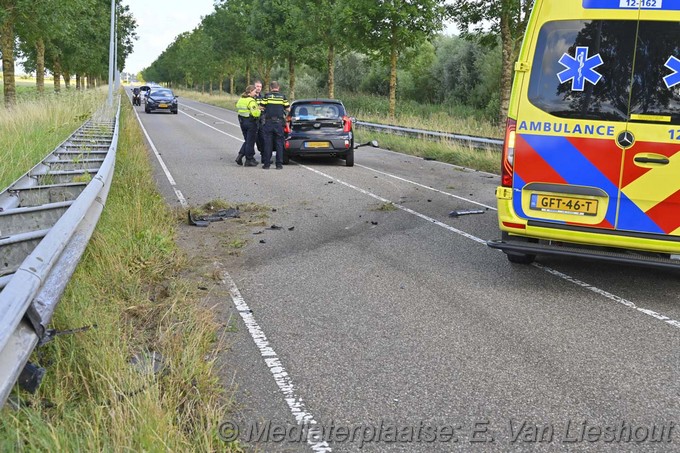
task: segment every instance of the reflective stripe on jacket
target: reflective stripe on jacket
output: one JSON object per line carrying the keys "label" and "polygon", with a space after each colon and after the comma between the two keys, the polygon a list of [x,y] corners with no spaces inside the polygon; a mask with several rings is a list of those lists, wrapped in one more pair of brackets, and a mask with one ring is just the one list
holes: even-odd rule
{"label": "reflective stripe on jacket", "polygon": [[261,105],[265,106],[265,118],[278,118],[283,119],[285,114],[285,110],[289,108],[290,104],[285,95],[277,91],[275,92],[270,92],[265,94],[261,102]]}
{"label": "reflective stripe on jacket", "polygon": [[247,96],[246,97],[242,97],[237,101],[236,106],[237,112],[240,117],[249,117],[258,118],[261,113],[256,100],[253,97]]}

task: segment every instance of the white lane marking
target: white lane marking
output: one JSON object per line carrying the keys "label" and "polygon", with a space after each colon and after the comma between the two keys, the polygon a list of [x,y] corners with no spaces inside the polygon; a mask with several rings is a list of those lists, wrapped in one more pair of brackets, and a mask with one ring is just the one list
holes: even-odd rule
{"label": "white lane marking", "polygon": [[666,316],[655,311],[639,307],[634,303],[623,298],[615,295],[565,274],[556,270],[537,263],[532,263],[533,266],[570,282],[586,289],[587,289],[621,304],[627,307],[648,315],[658,320],[663,321],[672,326],[680,328],[680,321],[674,320]]}
{"label": "white lane marking", "polygon": [[[292,379],[283,364],[281,360],[272,347],[263,331],[255,319],[252,312],[229,274],[219,263],[215,263],[222,283],[228,287],[233,302],[244,322],[265,363],[269,369],[292,414],[298,424],[316,425],[317,423],[312,414],[307,410],[303,401],[296,393]],[[326,441],[316,440],[313,435],[314,431],[310,430],[306,441],[314,452],[331,452],[332,450]]]}
{"label": "white lane marking", "polygon": [[188,208],[189,205],[186,199],[182,193],[178,188],[176,183],[169,170],[163,160],[155,145],[151,139],[147,131],[143,125],[137,111],[133,105],[133,110],[138,120],[138,122],[144,134],[154,153],[174,192],[180,203],[183,208]]}
{"label": "white lane marking", "polygon": [[[680,328],[680,321],[674,320],[664,315],[651,310],[642,308],[637,306],[632,302],[570,276],[551,268],[536,263],[532,263],[535,267],[583,288],[587,289],[618,303],[659,320],[663,321],[673,327]],[[412,210],[365,190],[315,169],[299,164],[299,166],[322,176],[330,179],[352,189],[383,202],[391,203],[399,209],[414,215],[467,238],[479,243],[486,245],[486,241],[473,235],[458,229],[425,215]]]}
{"label": "white lane marking", "polygon": [[[244,142],[242,138],[235,136],[232,135],[217,128],[216,128],[209,124],[196,118],[193,116],[181,111],[182,114],[195,121],[202,124],[211,129],[228,136],[238,141]],[[228,123],[231,124],[233,123]]]}
{"label": "white lane marking", "polygon": [[184,107],[194,110],[205,116],[209,116],[227,124],[238,127],[241,125],[233,123],[223,118],[218,117],[201,110],[195,108],[187,105],[183,104]]}
{"label": "white lane marking", "polygon": [[422,184],[385,172],[369,167],[359,164],[355,164],[355,166],[361,167],[373,172],[380,174],[405,182],[433,191],[437,193],[452,197],[473,204],[484,207],[497,212],[497,208],[463,197],[453,194]]}
{"label": "white lane marking", "polygon": [[486,245],[486,241],[482,239],[425,215],[410,209],[397,203],[391,202],[391,201],[373,193],[355,186],[351,184],[333,177],[327,174],[302,164],[297,164],[301,167],[325,177],[329,178],[352,189],[385,203],[390,203],[399,209],[409,213],[441,227],[479,243]]}

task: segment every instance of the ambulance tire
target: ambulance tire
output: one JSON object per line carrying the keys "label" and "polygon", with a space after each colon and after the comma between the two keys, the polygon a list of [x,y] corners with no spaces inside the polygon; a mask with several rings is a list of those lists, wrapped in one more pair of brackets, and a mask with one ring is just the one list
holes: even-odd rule
{"label": "ambulance tire", "polygon": [[[507,258],[511,263],[528,265],[534,262],[536,255],[534,254],[525,254],[517,252],[509,252],[505,251]],[[537,244],[538,240],[534,238],[522,238],[524,237],[513,236],[513,241],[529,242]],[[502,241],[507,241],[510,239],[510,235],[506,232],[502,232],[501,237]]]}
{"label": "ambulance tire", "polygon": [[537,255],[530,254],[506,253],[507,258],[511,263],[527,265],[533,263]]}

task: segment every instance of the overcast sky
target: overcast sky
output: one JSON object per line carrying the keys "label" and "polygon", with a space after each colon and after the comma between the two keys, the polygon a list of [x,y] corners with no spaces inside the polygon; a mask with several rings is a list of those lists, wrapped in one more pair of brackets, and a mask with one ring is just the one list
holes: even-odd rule
{"label": "overcast sky", "polygon": [[[201,22],[201,18],[208,15],[214,11],[213,0],[122,0],[123,4],[128,5],[137,23],[136,33],[139,39],[134,42],[134,49],[132,54],[128,56],[124,71],[135,75],[142,70],[150,66],[173,41],[177,35],[194,29]],[[449,34],[453,33],[453,29],[449,27],[445,31]]]}
{"label": "overcast sky", "polygon": [[129,73],[136,74],[145,68],[149,67],[174,40],[176,36],[184,32],[193,30],[201,21],[201,17],[208,15],[214,10],[213,0],[122,0],[123,5],[128,5],[137,23],[136,33],[139,39],[134,42],[134,52],[127,58],[124,71]]}

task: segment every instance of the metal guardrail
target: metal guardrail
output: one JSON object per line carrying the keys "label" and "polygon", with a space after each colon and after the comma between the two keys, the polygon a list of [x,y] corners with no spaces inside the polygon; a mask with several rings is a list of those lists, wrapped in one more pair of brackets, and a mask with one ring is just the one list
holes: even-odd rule
{"label": "metal guardrail", "polygon": [[[94,115],[36,166],[0,194],[0,406],[5,402],[15,383],[25,369],[29,358],[36,346],[49,340],[50,332],[47,328],[57,304],[87,245],[96,225],[108,194],[114,170],[119,130],[120,100],[117,108],[105,107]],[[32,366],[33,377],[39,382],[44,370]]]}
{"label": "metal guardrail", "polygon": [[372,123],[356,120],[354,124],[361,127],[378,132],[384,132],[398,135],[422,137],[431,140],[446,140],[464,143],[470,146],[475,147],[501,149],[503,145],[503,140],[490,138],[448,133],[442,132],[415,129],[397,126]]}

